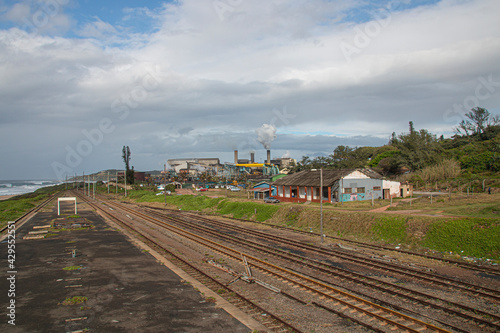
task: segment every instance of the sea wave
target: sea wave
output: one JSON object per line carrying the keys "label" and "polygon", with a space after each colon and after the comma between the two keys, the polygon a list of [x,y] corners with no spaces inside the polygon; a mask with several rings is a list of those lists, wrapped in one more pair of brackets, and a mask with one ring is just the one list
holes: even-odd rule
{"label": "sea wave", "polygon": [[44,180],[11,180],[7,181],[0,181],[0,196],[9,195],[18,195],[33,192],[40,188],[60,184],[60,181]]}

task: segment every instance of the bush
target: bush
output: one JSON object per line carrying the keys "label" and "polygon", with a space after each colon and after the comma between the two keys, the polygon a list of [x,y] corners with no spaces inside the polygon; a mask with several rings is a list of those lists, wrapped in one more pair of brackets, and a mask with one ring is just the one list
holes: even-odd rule
{"label": "bush", "polygon": [[451,159],[447,159],[435,165],[426,167],[420,170],[413,173],[408,174],[401,177],[401,181],[408,181],[414,183],[418,182],[423,183],[431,183],[457,177],[461,174],[461,168],[460,163],[455,160]]}

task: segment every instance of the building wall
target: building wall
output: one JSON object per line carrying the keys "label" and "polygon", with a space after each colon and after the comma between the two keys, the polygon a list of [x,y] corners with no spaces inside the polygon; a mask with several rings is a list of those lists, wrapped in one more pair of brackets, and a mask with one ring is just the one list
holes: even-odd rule
{"label": "building wall", "polygon": [[[304,202],[309,201],[316,202],[320,202],[320,195],[319,197],[320,187],[299,186],[279,185],[275,195],[272,195],[281,201],[286,202]],[[327,194],[323,198],[323,202],[327,203],[331,201],[331,197],[329,200]],[[331,188],[324,187],[324,193],[331,193]]]}
{"label": "building wall", "polygon": [[371,179],[368,176],[361,172],[357,170],[344,177],[342,178],[347,179]]}
{"label": "building wall", "polygon": [[[362,178],[354,179],[344,178],[340,183],[339,189],[342,193],[342,196],[339,192],[339,201],[347,202],[352,201],[371,200],[373,194],[373,199],[381,199],[383,195],[382,179],[372,179],[368,178],[360,179]],[[342,186],[342,192],[340,189]]]}
{"label": "building wall", "polygon": [[400,187],[400,195],[403,197],[409,197],[413,195],[413,185],[411,184],[401,184]]}
{"label": "building wall", "polygon": [[[373,179],[358,171],[354,171],[331,186],[333,187],[324,187],[323,202],[358,201],[363,200],[384,199],[384,188],[388,189],[391,196],[396,197],[400,195],[400,191],[399,182],[388,181],[380,179]],[[316,202],[320,202],[319,187],[279,185],[276,197],[281,200],[287,202],[304,202],[309,201]],[[292,192],[297,195],[291,196]]]}
{"label": "building wall", "polygon": [[385,189],[389,189],[390,195],[392,197],[400,197],[400,182],[391,181],[387,180],[383,180],[383,188]]}

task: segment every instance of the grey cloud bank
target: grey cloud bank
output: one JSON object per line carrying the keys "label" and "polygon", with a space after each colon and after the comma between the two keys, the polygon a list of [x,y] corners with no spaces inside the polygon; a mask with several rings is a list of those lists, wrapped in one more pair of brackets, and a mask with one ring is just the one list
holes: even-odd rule
{"label": "grey cloud bank", "polygon": [[[222,1],[228,6],[221,17],[211,1],[186,0],[175,4],[164,3],[155,10],[145,12],[157,27],[154,31],[128,34],[123,26],[113,26],[97,13],[94,22],[79,26],[62,6],[48,21],[44,30],[26,32],[16,28],[0,30],[0,124],[1,156],[0,173],[4,179],[35,178],[56,178],[108,168],[121,168],[121,147],[128,144],[132,152],[131,164],[138,170],[161,169],[167,158],[219,156],[223,161],[232,161],[232,150],[257,151],[256,158],[266,158],[256,132],[264,123],[276,126],[276,138],[271,145],[273,155],[280,156],[288,152],[298,160],[304,154],[331,153],[337,144],[356,146],[386,144],[393,130],[398,133],[406,130],[411,119],[417,128],[426,128],[436,134],[450,135],[453,128],[475,102],[496,114],[500,113],[500,25],[496,14],[500,12],[500,2],[491,0],[441,1],[435,4],[405,9],[376,1],[370,18],[360,22],[346,19],[346,13],[357,5],[347,1]],[[346,44],[356,49],[346,57]],[[383,17],[375,15],[385,9]]]}

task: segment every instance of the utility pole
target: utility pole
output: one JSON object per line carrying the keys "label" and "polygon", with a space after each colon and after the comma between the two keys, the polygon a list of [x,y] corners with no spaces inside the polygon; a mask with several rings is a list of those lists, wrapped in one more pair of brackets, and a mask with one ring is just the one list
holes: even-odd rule
{"label": "utility pole", "polygon": [[167,198],[166,187],[166,164],[164,164],[164,202],[165,200],[164,204],[166,208],[167,203],[166,202]]}
{"label": "utility pole", "polygon": [[125,169],[124,185],[125,183],[125,198],[127,195],[127,172]]}
{"label": "utility pole", "polygon": [[324,240],[323,229],[323,188],[323,178],[322,167],[320,170],[320,226],[321,238],[321,242],[322,244]]}
{"label": "utility pole", "polygon": [[93,177],[93,198],[95,201],[95,189],[96,185],[95,174]]}
{"label": "utility pole", "polygon": [[111,185],[109,184],[110,180],[109,176],[109,172],[108,170],[107,176],[108,176],[107,187],[107,191],[108,195],[110,191],[109,187]]}
{"label": "utility pole", "polygon": [[343,177],[341,177],[341,186],[340,191],[341,205],[343,205]]}
{"label": "utility pole", "polygon": [[117,194],[118,182],[118,172],[116,171],[115,186],[115,194]]}
{"label": "utility pole", "polygon": [[83,193],[85,196],[85,185],[86,187],[85,180],[85,174],[84,171],[82,176],[83,184]]}

